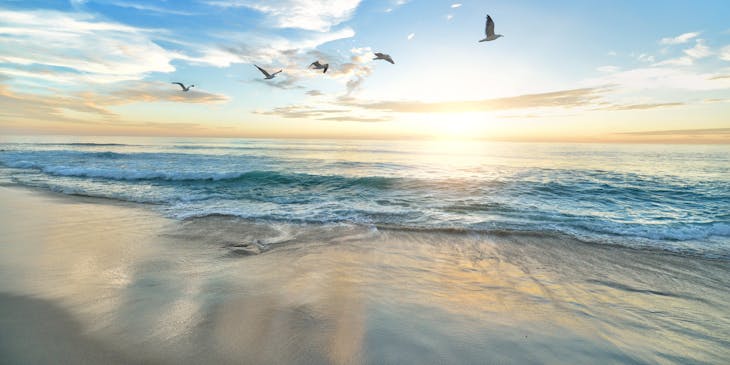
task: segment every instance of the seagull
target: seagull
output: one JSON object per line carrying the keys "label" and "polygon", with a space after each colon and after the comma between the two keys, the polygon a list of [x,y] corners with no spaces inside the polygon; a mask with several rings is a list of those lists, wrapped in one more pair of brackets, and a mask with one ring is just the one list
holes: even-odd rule
{"label": "seagull", "polygon": [[329,67],[329,64],[321,64],[318,60],[314,62],[308,67],[313,68],[319,70],[319,69],[323,69],[323,73],[326,73]]}
{"label": "seagull", "polygon": [[186,87],[185,85],[179,82],[172,82],[172,84],[176,84],[180,86],[181,87],[183,92],[188,92],[190,89],[191,88],[195,87],[195,85],[191,85]]}
{"label": "seagull", "polygon": [[275,78],[277,74],[282,72],[282,70],[277,71],[272,74],[268,73],[267,71],[256,65],[253,65],[260,71],[265,75],[265,79],[271,79]]}
{"label": "seagull", "polygon": [[492,41],[498,39],[498,38],[503,36],[504,35],[494,33],[494,28],[495,24],[491,17],[487,14],[486,23],[486,27],[485,31],[486,37],[478,42]]}
{"label": "seagull", "polygon": [[392,64],[394,64],[394,62],[390,55],[382,53],[374,53],[376,57],[372,60],[384,60]]}

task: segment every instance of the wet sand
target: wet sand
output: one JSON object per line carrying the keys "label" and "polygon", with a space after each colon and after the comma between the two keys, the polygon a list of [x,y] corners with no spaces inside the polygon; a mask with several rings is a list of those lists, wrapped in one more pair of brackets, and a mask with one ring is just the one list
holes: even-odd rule
{"label": "wet sand", "polygon": [[522,234],[487,235],[397,231],[346,225],[311,226],[252,222],[224,216],[177,221],[164,218],[147,207],[98,199],[64,196],[13,187],[0,188],[0,363],[192,363],[309,364],[572,363],[722,363],[730,357],[729,262],[578,242],[565,237]]}

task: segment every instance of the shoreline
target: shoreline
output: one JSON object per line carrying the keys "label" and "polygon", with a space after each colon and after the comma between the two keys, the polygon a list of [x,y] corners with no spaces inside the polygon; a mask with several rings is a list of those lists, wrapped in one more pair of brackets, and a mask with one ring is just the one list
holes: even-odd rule
{"label": "shoreline", "polygon": [[[0,346],[13,354],[51,358],[62,352],[70,363],[137,359],[141,362],[168,363],[364,363],[476,363],[485,362],[537,363],[596,362],[651,363],[719,362],[730,355],[730,322],[725,305],[730,298],[725,282],[730,270],[722,261],[579,242],[567,238],[517,234],[497,235],[397,231],[350,225],[295,225],[278,222],[255,222],[225,216],[176,221],[137,204],[99,198],[77,197],[35,189],[0,186],[0,294],[0,307],[15,321],[10,332],[16,334],[24,324],[31,330],[47,322],[55,332],[71,336],[59,347],[49,347],[53,337],[33,330],[16,342],[3,331]],[[35,354],[22,353],[29,346],[37,350]]]}
{"label": "shoreline", "polygon": [[[368,225],[359,223],[339,222],[302,222],[282,221],[241,217],[236,215],[216,213],[202,216],[191,216],[182,218],[168,217],[152,208],[162,206],[160,204],[130,201],[111,197],[94,196],[54,191],[46,188],[29,186],[12,183],[0,183],[0,189],[5,188],[12,190],[31,192],[38,195],[70,202],[76,201],[89,203],[115,205],[135,209],[143,209],[167,220],[180,224],[202,220],[218,219],[225,220],[236,220],[243,224],[254,225],[264,225],[271,224],[297,226],[301,227],[350,225],[365,229],[374,228],[379,231],[410,232],[428,234],[476,235],[485,239],[497,239],[501,237],[538,237],[572,241],[576,244],[604,247],[650,254],[665,255],[703,260],[726,262],[730,261],[730,256],[712,254],[699,254],[692,251],[682,251],[656,247],[646,244],[629,245],[607,241],[599,242],[575,236],[564,232],[552,230],[548,231],[495,229],[491,230],[478,230],[459,228],[436,228],[402,227],[383,225]],[[627,241],[632,240],[625,237]]]}

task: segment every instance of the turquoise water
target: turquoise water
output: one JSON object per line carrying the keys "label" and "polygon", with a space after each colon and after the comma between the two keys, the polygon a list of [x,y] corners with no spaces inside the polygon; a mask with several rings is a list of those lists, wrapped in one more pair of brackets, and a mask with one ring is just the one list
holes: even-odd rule
{"label": "turquoise water", "polygon": [[730,147],[703,145],[533,144],[522,143],[229,139],[45,137],[41,138],[5,137],[0,142],[0,181],[66,193],[154,204],[153,208],[175,218],[229,215],[261,221],[325,224],[353,224],[409,230],[445,230],[485,232],[524,231],[569,235],[585,241],[720,258],[730,258]]}

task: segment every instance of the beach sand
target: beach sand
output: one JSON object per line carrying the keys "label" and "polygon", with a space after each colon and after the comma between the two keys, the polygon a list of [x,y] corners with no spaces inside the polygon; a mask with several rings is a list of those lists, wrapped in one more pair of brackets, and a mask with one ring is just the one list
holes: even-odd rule
{"label": "beach sand", "polygon": [[387,230],[353,225],[300,225],[246,221],[229,217],[210,217],[176,221],[162,216],[149,207],[106,200],[59,195],[14,187],[0,188],[0,364],[79,363],[395,364],[508,363],[722,363],[730,358],[730,265],[724,261],[580,242],[561,236],[530,234],[485,234]]}

